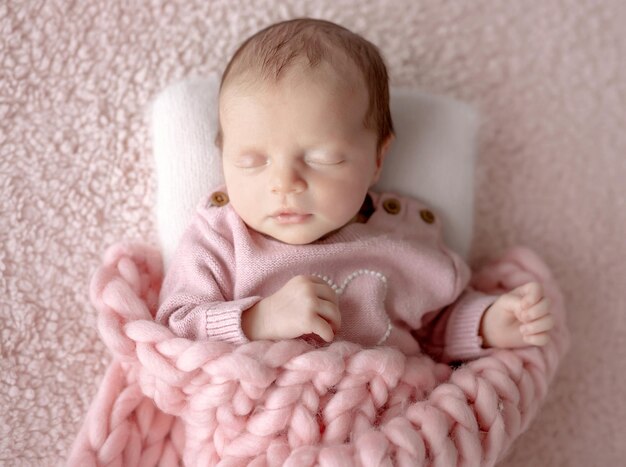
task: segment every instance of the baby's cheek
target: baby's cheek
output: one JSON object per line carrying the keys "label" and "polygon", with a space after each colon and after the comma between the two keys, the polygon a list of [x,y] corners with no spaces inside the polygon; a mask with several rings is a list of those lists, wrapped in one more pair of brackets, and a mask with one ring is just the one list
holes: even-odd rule
{"label": "baby's cheek", "polygon": [[231,197],[229,191],[230,203],[235,211],[244,221],[247,225],[257,229],[260,218],[262,211],[258,207],[258,198],[255,202],[255,197],[248,195],[245,191],[237,190]]}
{"label": "baby's cheek", "polygon": [[329,203],[326,213],[327,214],[327,218],[333,222],[335,228],[345,225],[352,220],[359,211],[362,201],[346,198],[342,198],[341,202],[334,201]]}
{"label": "baby's cheek", "polygon": [[362,204],[369,189],[369,185],[359,176],[356,174],[345,180],[340,181],[332,188],[327,192],[333,194],[329,196],[330,202],[334,202],[342,207],[345,212],[350,212],[353,216],[360,209]]}

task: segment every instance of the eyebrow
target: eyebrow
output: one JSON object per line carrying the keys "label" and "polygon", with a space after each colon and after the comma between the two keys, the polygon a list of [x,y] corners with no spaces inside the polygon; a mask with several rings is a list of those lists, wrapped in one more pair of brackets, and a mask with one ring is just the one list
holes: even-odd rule
{"label": "eyebrow", "polygon": [[237,155],[256,154],[261,154],[265,152],[254,146],[246,146],[242,147],[237,147],[235,148]]}

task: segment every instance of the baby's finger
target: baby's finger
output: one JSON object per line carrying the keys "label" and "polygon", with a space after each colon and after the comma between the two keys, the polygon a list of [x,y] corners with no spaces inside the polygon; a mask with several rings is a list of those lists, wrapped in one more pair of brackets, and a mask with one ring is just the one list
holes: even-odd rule
{"label": "baby's finger", "polygon": [[506,293],[497,298],[497,300],[493,303],[499,308],[505,310],[509,312],[512,312],[519,321],[522,321],[521,313],[523,311],[520,304],[520,298],[512,293]]}
{"label": "baby's finger", "polygon": [[554,317],[550,314],[548,314],[539,319],[533,321],[520,326],[520,332],[525,336],[546,332],[553,328],[554,324]]}
{"label": "baby's finger", "polygon": [[523,337],[524,342],[530,345],[540,346],[544,346],[550,341],[550,337],[548,333],[538,333],[540,334],[528,335]]}
{"label": "baby's finger", "polygon": [[520,296],[522,301],[521,305],[523,309],[527,309],[538,303],[542,299],[544,295],[543,288],[540,283],[533,281],[534,282],[529,282],[515,289],[514,289],[513,293]]}
{"label": "baby's finger", "polygon": [[527,309],[522,312],[522,317],[521,322],[529,323],[538,319],[550,313],[551,309],[551,302],[549,298],[544,298],[535,305]]}
{"label": "baby's finger", "polygon": [[328,342],[332,342],[334,338],[334,333],[329,323],[325,320],[319,317],[313,320],[310,331],[311,332],[317,335],[325,341]]}
{"label": "baby's finger", "polygon": [[326,283],[321,279],[317,278],[322,282],[314,284],[314,290],[317,297],[335,304],[336,306],[338,303],[338,297],[336,292]]}
{"label": "baby's finger", "polygon": [[337,306],[332,302],[324,300],[320,300],[319,305],[317,311],[318,315],[329,323],[336,334],[341,328],[341,315],[339,311]]}

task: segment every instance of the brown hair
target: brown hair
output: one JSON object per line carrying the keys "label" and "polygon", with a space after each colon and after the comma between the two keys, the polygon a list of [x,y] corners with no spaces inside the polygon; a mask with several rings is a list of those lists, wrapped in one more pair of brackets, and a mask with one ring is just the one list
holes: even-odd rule
{"label": "brown hair", "polygon": [[[220,92],[228,80],[243,75],[252,69],[260,74],[262,79],[279,80],[282,73],[298,59],[307,58],[309,67],[314,68],[323,61],[329,62],[338,51],[343,51],[363,75],[369,95],[369,104],[364,123],[366,127],[375,129],[378,137],[377,149],[380,150],[384,141],[394,132],[389,105],[389,94],[388,73],[383,59],[376,46],[360,36],[343,27],[328,21],[308,18],[299,18],[270,25],[251,36],[238,48],[228,64],[222,76]],[[216,139],[216,144],[221,148],[222,140],[221,124]]]}

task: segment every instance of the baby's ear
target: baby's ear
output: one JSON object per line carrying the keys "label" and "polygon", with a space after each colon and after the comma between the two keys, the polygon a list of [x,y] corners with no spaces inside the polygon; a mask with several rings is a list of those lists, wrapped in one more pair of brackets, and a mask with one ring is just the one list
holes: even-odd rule
{"label": "baby's ear", "polygon": [[376,156],[376,171],[373,178],[372,185],[374,185],[379,179],[381,174],[384,161],[393,142],[395,138],[395,134],[391,133],[385,139],[380,147]]}

